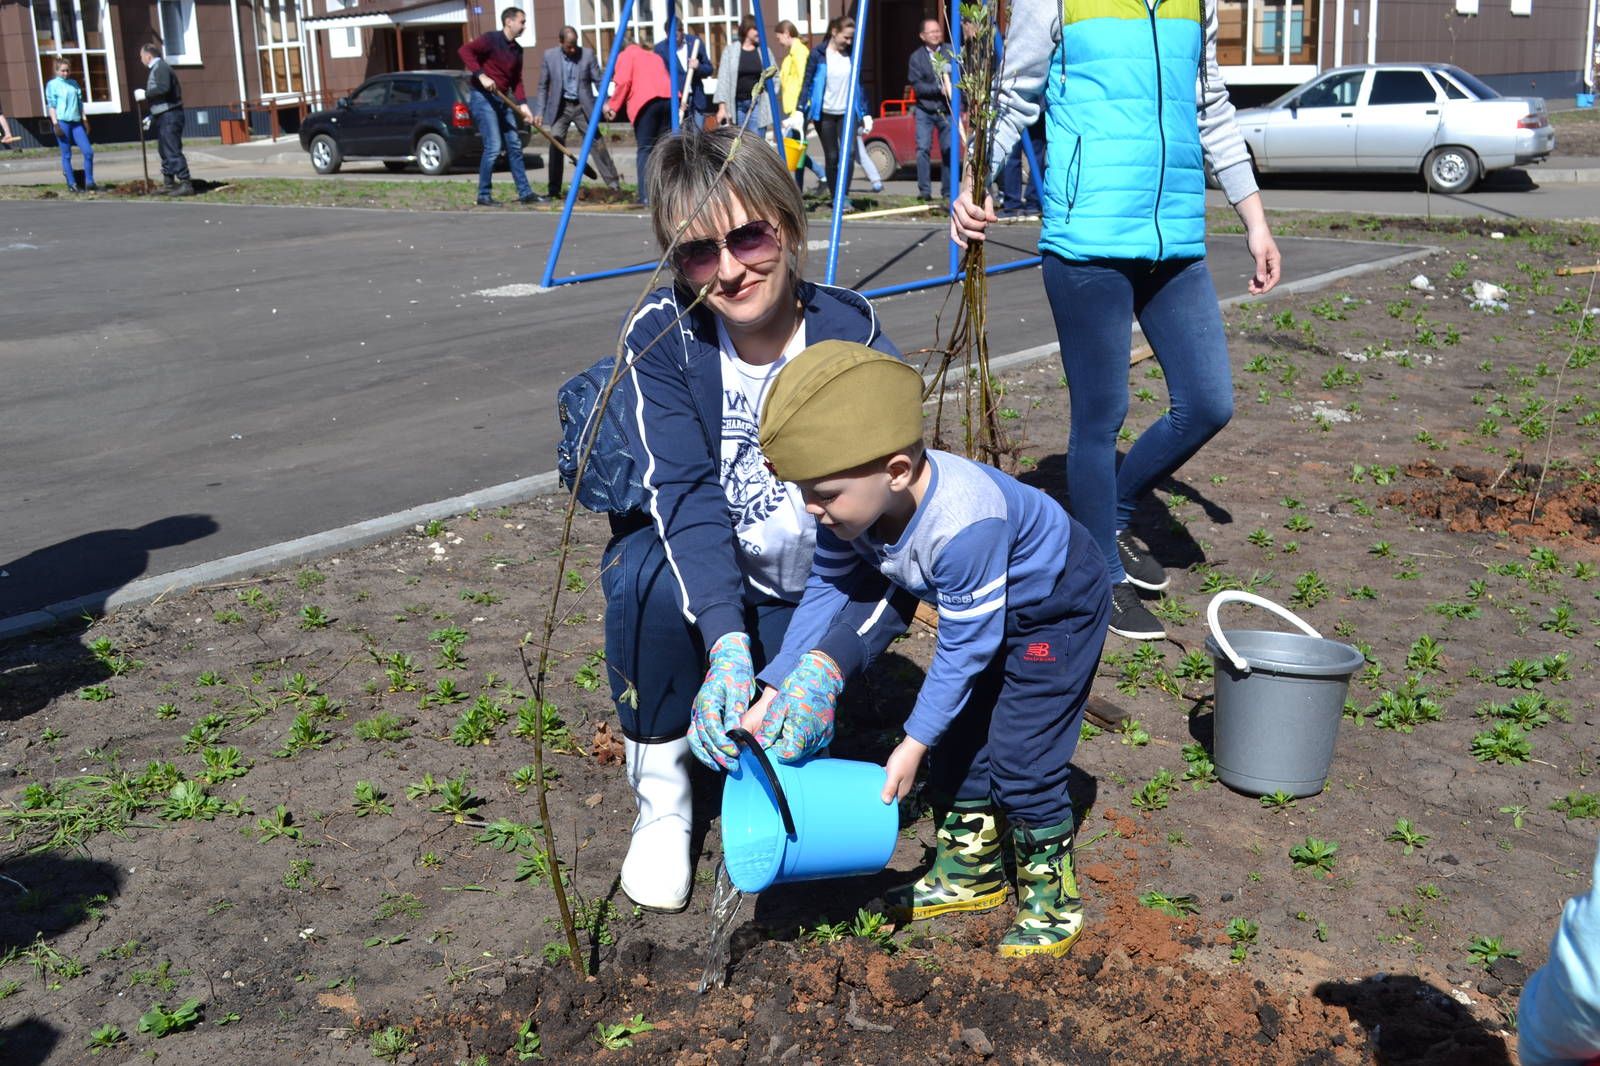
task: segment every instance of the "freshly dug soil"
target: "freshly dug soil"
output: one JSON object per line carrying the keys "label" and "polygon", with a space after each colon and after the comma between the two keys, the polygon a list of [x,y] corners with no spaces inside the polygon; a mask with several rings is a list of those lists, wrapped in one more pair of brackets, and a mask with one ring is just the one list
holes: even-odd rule
{"label": "freshly dug soil", "polygon": [[1532,463],[1514,462],[1498,471],[1476,466],[1442,468],[1428,459],[1405,467],[1406,476],[1429,482],[1420,488],[1386,494],[1382,501],[1385,505],[1399,507],[1421,518],[1444,522],[1449,531],[1506,533],[1521,540],[1572,544],[1591,554],[1600,554],[1600,481],[1577,482],[1567,473],[1546,473]]}

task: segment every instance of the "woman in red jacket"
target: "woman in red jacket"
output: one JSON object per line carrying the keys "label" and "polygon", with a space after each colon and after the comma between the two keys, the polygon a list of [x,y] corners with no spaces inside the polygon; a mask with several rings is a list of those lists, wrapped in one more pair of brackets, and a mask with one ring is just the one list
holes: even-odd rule
{"label": "woman in red jacket", "polygon": [[651,151],[670,125],[670,82],[665,63],[657,53],[633,40],[619,54],[613,75],[611,91],[604,109],[606,120],[615,119],[619,113],[626,113],[634,128],[637,148],[636,159],[637,205],[648,204],[648,196],[645,179]]}

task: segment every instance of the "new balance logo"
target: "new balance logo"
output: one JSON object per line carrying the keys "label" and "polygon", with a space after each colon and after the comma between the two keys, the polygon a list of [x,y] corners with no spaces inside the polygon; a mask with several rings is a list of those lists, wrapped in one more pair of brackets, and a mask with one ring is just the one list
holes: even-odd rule
{"label": "new balance logo", "polygon": [[1024,662],[1035,662],[1052,663],[1057,660],[1052,653],[1050,644],[1046,642],[1034,642],[1028,644],[1022,657]]}

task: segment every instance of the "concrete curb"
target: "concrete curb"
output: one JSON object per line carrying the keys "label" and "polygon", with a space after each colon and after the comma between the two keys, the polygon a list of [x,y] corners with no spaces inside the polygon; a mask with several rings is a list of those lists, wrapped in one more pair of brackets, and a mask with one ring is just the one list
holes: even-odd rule
{"label": "concrete curb", "polygon": [[1539,165],[1535,167],[1525,168],[1525,172],[1536,185],[1557,184],[1600,184],[1600,168],[1571,168],[1567,167]]}
{"label": "concrete curb", "polygon": [[[91,615],[143,605],[207,585],[230,581],[369,544],[433,519],[448,518],[470,511],[524,502],[559,488],[558,475],[551,471],[311,535],[154,576],[140,578],[118,588],[93,593],[0,620],[0,642],[22,637]],[[1325,286],[1346,277],[1377,270],[1437,253],[1437,247],[1425,246],[1369,263],[1343,268],[1279,285],[1274,294],[1294,293]],[[1049,343],[991,358],[991,370],[1002,371],[1054,356],[1060,351],[1058,343]],[[1244,294],[1221,300],[1223,308],[1257,298]],[[1341,243],[1370,243],[1330,238]]]}

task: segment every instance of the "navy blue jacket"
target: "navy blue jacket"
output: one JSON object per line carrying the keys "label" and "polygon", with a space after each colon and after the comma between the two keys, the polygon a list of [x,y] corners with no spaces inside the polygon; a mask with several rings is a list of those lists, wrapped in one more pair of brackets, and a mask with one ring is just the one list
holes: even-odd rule
{"label": "navy blue jacket", "polygon": [[[925,45],[919,45],[909,58],[907,79],[916,95],[916,105],[923,110],[935,113],[948,113],[949,107],[943,80],[933,61],[933,57]],[[948,45],[941,44],[938,51],[945,61],[945,70],[952,73],[955,69],[956,60]],[[997,62],[994,70],[999,71],[1003,68]]]}
{"label": "navy blue jacket", "polygon": [[[703,81],[714,74],[714,67],[710,59],[705,42],[696,35],[686,34],[686,43],[690,55],[698,60],[689,70],[680,70],[680,92],[688,96],[694,112],[703,114],[713,109]],[[672,59],[667,39],[663,39],[655,45],[654,50],[668,66],[670,79]]]}
{"label": "navy blue jacket", "polygon": [[[650,499],[648,513],[665,546],[685,619],[699,630],[708,649],[726,633],[745,631],[744,586],[727,499],[719,479],[723,402],[721,355],[714,315],[702,306],[679,318],[685,301],[671,286],[652,291],[626,327],[624,356],[630,363],[632,418],[627,420],[631,449]],[[834,338],[859,342],[898,357],[899,351],[883,334],[869,301],[852,290],[802,281],[797,292],[803,304],[807,344]]]}

